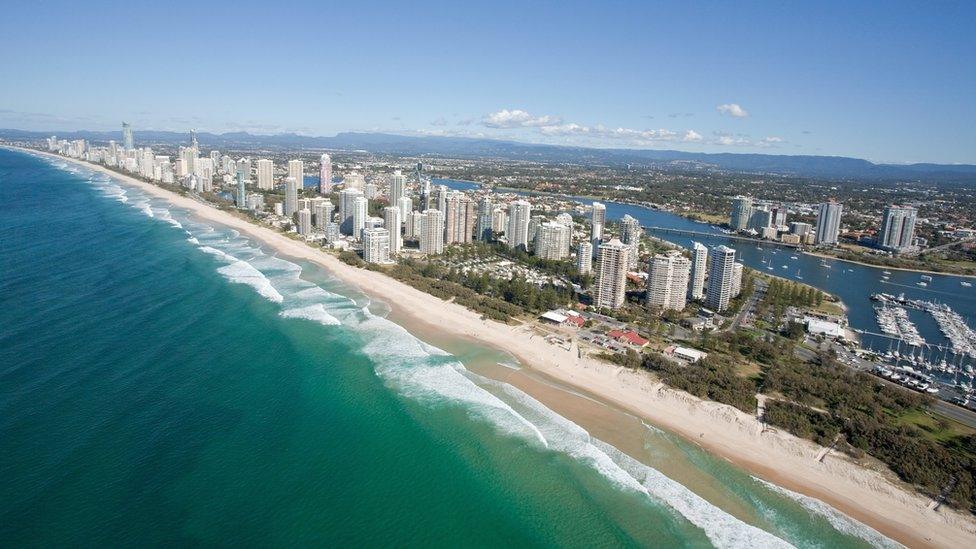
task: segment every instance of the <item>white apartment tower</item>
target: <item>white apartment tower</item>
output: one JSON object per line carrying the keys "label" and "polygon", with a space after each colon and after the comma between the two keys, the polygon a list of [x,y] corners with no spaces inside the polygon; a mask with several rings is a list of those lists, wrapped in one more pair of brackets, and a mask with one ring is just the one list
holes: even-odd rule
{"label": "white apartment tower", "polygon": [[352,236],[357,239],[361,238],[361,233],[366,227],[368,211],[368,199],[363,196],[358,196],[353,200],[352,207]]}
{"label": "white apartment tower", "polygon": [[592,245],[589,241],[584,241],[579,244],[577,252],[577,270],[582,276],[592,272]]}
{"label": "white apartment tower", "polygon": [[716,312],[721,312],[728,308],[729,301],[732,296],[732,288],[735,259],[735,250],[724,245],[713,248],[710,253],[710,265],[707,296],[705,306]]}
{"label": "white apartment tower", "polygon": [[705,281],[708,251],[707,247],[698,242],[693,242],[691,264],[691,268],[689,286],[689,298],[693,300],[698,300],[705,296]]}
{"label": "white apartment tower", "polygon": [[319,190],[320,194],[326,195],[332,193],[332,163],[330,155],[323,153],[320,157],[320,165],[319,178],[320,176]]}
{"label": "white apartment tower", "polygon": [[816,237],[815,242],[819,245],[835,245],[838,241],[841,222],[842,210],[842,205],[834,201],[830,201],[821,204],[818,212],[816,226]]}
{"label": "white apartment tower", "polygon": [[647,306],[661,310],[683,310],[686,304],[686,299],[692,262],[675,249],[665,254],[657,254],[652,257],[648,264],[647,293]]}
{"label": "white apartment tower", "polygon": [[596,276],[593,305],[598,308],[605,308],[614,309],[618,308],[624,303],[626,294],[626,275],[629,262],[630,248],[618,239],[614,238],[607,243],[600,245]]}
{"label": "white apartment tower", "polygon": [[507,239],[509,247],[514,248],[521,246],[528,249],[528,228],[531,215],[531,203],[521,200],[513,202],[509,205],[508,226],[506,232]]}
{"label": "white apartment tower", "polygon": [[734,262],[733,267],[731,295],[732,298],[739,296],[741,294],[743,274],[744,265],[739,262]]}
{"label": "white apartment tower", "polygon": [[423,212],[419,236],[420,251],[423,253],[433,255],[442,253],[444,248],[444,215],[442,211],[434,209],[428,209]]}
{"label": "white apartment tower", "polygon": [[291,218],[298,209],[298,184],[296,178],[288,176],[285,180],[285,190],[284,215]]}
{"label": "white apartment tower", "polygon": [[256,161],[257,183],[258,189],[265,190],[274,190],[274,165],[272,160],[268,159],[260,159]]}
{"label": "white apartment tower", "polygon": [[554,222],[544,222],[539,227],[537,231],[535,245],[535,255],[543,259],[552,260],[562,260],[569,256],[570,250],[571,232],[570,228],[562,224]]}
{"label": "white apartment tower", "polygon": [[312,231],[312,211],[306,208],[297,211],[297,221],[298,233],[302,235],[309,235]]}
{"label": "white apartment tower", "polygon": [[881,248],[897,252],[902,252],[912,249],[914,245],[914,236],[917,214],[916,207],[893,205],[885,208],[878,243]]}
{"label": "white apartment tower", "polygon": [[383,209],[384,221],[384,227],[389,233],[389,254],[399,254],[402,245],[401,226],[401,211],[399,207],[393,206],[388,206]]}
{"label": "white apartment tower", "polygon": [[304,162],[300,160],[288,160],[287,169],[288,177],[294,178],[298,184],[298,188],[301,189],[304,187]]}
{"label": "white apartment tower", "polygon": [[393,175],[390,183],[389,204],[394,205],[399,204],[400,199],[406,195],[406,177],[402,174],[401,170],[396,170]]}
{"label": "white apartment tower", "polygon": [[633,270],[636,269],[639,258],[639,245],[643,229],[639,221],[635,218],[629,215],[625,215],[620,222],[621,230],[621,240],[631,248],[631,252],[629,258],[630,262],[629,269]]}
{"label": "white apartment tower", "polygon": [[390,263],[391,244],[390,233],[386,228],[367,228],[362,231],[362,243],[363,259],[368,263]]}
{"label": "white apartment tower", "polygon": [[742,196],[738,196],[733,199],[730,220],[730,225],[733,231],[741,231],[748,228],[753,214],[753,198]]}

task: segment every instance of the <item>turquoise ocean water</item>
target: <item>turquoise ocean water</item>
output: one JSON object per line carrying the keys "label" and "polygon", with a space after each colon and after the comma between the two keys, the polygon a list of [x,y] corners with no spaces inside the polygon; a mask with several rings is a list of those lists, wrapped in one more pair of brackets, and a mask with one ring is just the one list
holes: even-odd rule
{"label": "turquoise ocean water", "polygon": [[[471,373],[453,356],[421,341],[384,317],[385,308],[309,265],[280,257],[236,232],[198,219],[138,190],[67,162],[0,149],[0,479],[0,546],[159,545],[658,546],[776,546],[827,547],[890,546],[894,543],[818,502],[776,489],[668,434],[650,428],[644,443],[661,467],[633,460],[513,387]],[[681,465],[705,497],[663,474],[667,465]]]}

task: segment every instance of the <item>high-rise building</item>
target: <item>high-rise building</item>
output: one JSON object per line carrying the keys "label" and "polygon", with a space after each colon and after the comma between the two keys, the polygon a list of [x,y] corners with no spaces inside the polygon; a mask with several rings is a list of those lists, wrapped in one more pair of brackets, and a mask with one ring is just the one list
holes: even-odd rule
{"label": "high-rise building", "polygon": [[298,209],[298,181],[293,177],[290,176],[285,179],[285,188],[284,215],[291,218]]}
{"label": "high-rise building", "polygon": [[368,212],[368,199],[363,196],[358,196],[353,200],[352,209],[352,233],[353,237],[358,239],[361,238],[361,231],[366,228]]}
{"label": "high-rise building", "polygon": [[907,251],[914,247],[914,235],[917,216],[916,207],[892,205],[885,208],[878,243],[881,248],[899,253]]}
{"label": "high-rise building", "polygon": [[406,177],[402,174],[401,170],[396,170],[393,175],[390,183],[389,204],[394,205],[399,204],[399,200],[406,195]]}
{"label": "high-rise building", "polygon": [[456,192],[451,194],[446,203],[445,230],[445,244],[464,243],[470,243],[472,239],[476,217],[475,203],[462,193]]}
{"label": "high-rise building", "polygon": [[552,260],[561,260],[569,256],[571,239],[571,232],[570,228],[562,224],[554,222],[543,222],[537,230],[535,244],[535,255],[543,259]]}
{"label": "high-rise building", "polygon": [[733,265],[731,296],[733,298],[738,296],[741,294],[743,274],[744,267],[742,263],[736,261]]}
{"label": "high-rise building", "polygon": [[386,228],[367,228],[362,231],[362,241],[363,259],[368,263],[390,263],[391,245],[391,238],[390,233]]}
{"label": "high-rise building", "polygon": [[816,225],[816,245],[833,245],[837,244],[840,230],[842,211],[842,205],[834,201],[828,201],[820,205]]}
{"label": "high-rise building", "polygon": [[701,299],[705,294],[705,284],[707,261],[708,251],[707,247],[698,242],[693,242],[689,288],[689,298],[695,300]]}
{"label": "high-rise building", "polygon": [[485,241],[489,240],[492,235],[492,224],[493,202],[490,196],[486,195],[480,198],[478,206],[478,214],[475,232],[475,239]]}
{"label": "high-rise building", "polygon": [[399,207],[395,206],[388,206],[383,209],[384,219],[384,226],[389,232],[389,246],[391,254],[399,254],[402,245],[401,226],[401,211]]}
{"label": "high-rise building", "polygon": [[238,173],[236,178],[237,190],[235,200],[236,204],[238,208],[246,208],[246,196],[245,181],[242,173]]}
{"label": "high-rise building", "polygon": [[396,206],[400,208],[400,219],[404,224],[410,216],[410,214],[413,210],[413,199],[408,196],[401,196],[399,200],[396,201]]}
{"label": "high-rise building", "polygon": [[304,236],[312,233],[312,212],[306,208],[297,211],[297,227],[298,233]]}
{"label": "high-rise building", "polygon": [[639,221],[635,218],[629,215],[624,215],[620,222],[621,236],[621,241],[629,246],[631,250],[629,257],[630,264],[628,268],[632,270],[636,269],[639,258],[639,245],[641,237],[643,234],[643,229]]}
{"label": "high-rise building", "polygon": [[319,192],[324,195],[331,194],[332,190],[332,163],[330,155],[323,153],[320,157],[320,168],[319,175],[320,179],[319,188]]}
{"label": "high-rise building", "polygon": [[321,229],[325,229],[328,223],[332,222],[334,211],[334,207],[330,200],[322,200],[315,203],[312,210],[315,218],[315,226]]}
{"label": "high-rise building", "polygon": [[122,122],[122,137],[123,147],[126,151],[134,149],[134,140],[132,130],[130,125],[126,122]]}
{"label": "high-rise building", "polygon": [[724,245],[713,248],[710,253],[710,267],[707,293],[705,306],[716,312],[721,312],[728,308],[729,301],[732,296],[733,273],[735,261],[735,250]]}
{"label": "high-rise building", "polygon": [[362,190],[365,185],[365,179],[363,175],[353,171],[345,175],[343,179],[343,186],[347,189],[355,189]]}
{"label": "high-rise building", "polygon": [[799,222],[789,222],[789,232],[798,236],[803,237],[807,236],[813,229],[809,223]]}
{"label": "high-rise building", "polygon": [[506,234],[509,247],[514,248],[522,247],[528,249],[528,227],[531,216],[531,204],[523,200],[513,202],[509,205],[508,224]]}
{"label": "high-rise building", "polygon": [[258,188],[262,190],[274,190],[274,168],[273,161],[269,159],[260,159],[256,161],[257,181]]}
{"label": "high-rise building", "polygon": [[363,196],[361,191],[356,188],[344,188],[339,193],[339,219],[340,231],[342,234],[353,235],[353,222],[352,220],[354,203],[356,199]]}
{"label": "high-rise building", "polygon": [[419,238],[420,249],[421,253],[434,255],[442,253],[444,248],[444,215],[442,211],[434,209],[429,209],[424,211],[421,220],[421,224]]}
{"label": "high-rise building", "polygon": [[594,293],[593,305],[598,308],[617,309],[624,303],[626,295],[626,276],[629,260],[630,248],[618,239],[614,238],[608,242],[600,245],[599,250]]}
{"label": "high-rise building", "polygon": [[743,196],[736,196],[732,202],[732,209],[730,219],[730,225],[732,230],[739,231],[746,230],[749,226],[753,211],[753,202],[752,198]]}
{"label": "high-rise building", "polygon": [[677,250],[673,250],[664,254],[657,254],[652,257],[648,264],[647,293],[647,306],[661,310],[683,310],[685,306],[688,292],[688,284],[692,262]]}
{"label": "high-rise building", "polygon": [[508,230],[508,215],[505,209],[498,207],[493,210],[492,217],[491,227],[494,234],[500,234]]}
{"label": "high-rise building", "polygon": [[578,272],[583,276],[592,272],[592,245],[589,241],[584,241],[579,244],[577,251],[576,263]]}
{"label": "high-rise building", "polygon": [[295,178],[298,185],[298,189],[302,189],[304,186],[304,162],[301,160],[289,160],[287,167],[288,178],[289,177]]}
{"label": "high-rise building", "polygon": [[748,228],[753,230],[761,234],[765,229],[773,226],[773,212],[764,206],[762,207],[753,207],[749,221]]}

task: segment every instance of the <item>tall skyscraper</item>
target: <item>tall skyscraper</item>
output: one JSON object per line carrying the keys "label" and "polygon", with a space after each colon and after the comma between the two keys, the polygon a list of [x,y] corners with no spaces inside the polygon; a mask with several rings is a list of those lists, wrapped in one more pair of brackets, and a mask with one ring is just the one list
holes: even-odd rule
{"label": "tall skyscraper", "polygon": [[399,207],[395,206],[388,206],[383,209],[384,219],[384,226],[389,232],[389,248],[391,254],[398,254],[402,245],[401,228],[401,211]]}
{"label": "tall skyscraper", "polygon": [[724,245],[713,248],[710,253],[710,266],[707,295],[705,305],[708,308],[716,312],[721,312],[728,308],[729,301],[732,296],[732,288],[735,257],[735,250]]}
{"label": "tall skyscraper", "polygon": [[236,177],[237,190],[235,200],[237,207],[242,209],[246,207],[246,196],[245,181],[242,173],[238,173]]}
{"label": "tall skyscraper", "polygon": [[352,209],[352,234],[354,238],[361,239],[361,231],[366,227],[368,212],[368,200],[363,196],[358,196],[353,200]]}
{"label": "tall skyscraper", "polygon": [[514,248],[521,246],[528,250],[528,227],[531,216],[531,203],[521,200],[513,202],[509,205],[508,224],[506,234],[509,247]]}
{"label": "tall skyscraper", "polygon": [[631,250],[629,257],[630,264],[628,268],[632,270],[636,269],[639,258],[639,245],[641,237],[643,234],[643,229],[639,221],[635,218],[629,215],[625,215],[620,222],[621,232],[621,241],[629,246]]}
{"label": "tall skyscraper", "polygon": [[298,209],[298,185],[297,180],[293,177],[290,176],[285,179],[285,190],[284,211],[284,215],[291,218]]}
{"label": "tall skyscraper", "polygon": [[332,181],[332,163],[330,155],[323,153],[320,157],[320,169],[319,178],[320,176],[319,190],[320,194],[330,194],[333,188]]}
{"label": "tall skyscraper", "polygon": [[561,260],[569,256],[570,251],[571,231],[569,227],[555,222],[544,222],[539,227],[536,234],[535,255],[543,259],[552,260]]}
{"label": "tall skyscraper", "polygon": [[842,205],[834,201],[828,201],[820,205],[816,225],[816,244],[821,245],[835,245],[838,241],[841,222],[842,210]]}
{"label": "tall skyscraper", "polygon": [[606,222],[606,206],[598,202],[592,202],[591,229],[591,246],[594,253],[599,253],[599,247],[603,239],[603,232]]}
{"label": "tall skyscraper", "polygon": [[675,249],[664,254],[656,254],[650,260],[648,266],[647,291],[647,306],[661,310],[683,310],[686,304],[686,297],[688,293],[688,284],[692,262]]}
{"label": "tall skyscraper", "polygon": [[489,195],[484,195],[480,200],[478,206],[478,210],[475,234],[474,238],[477,240],[486,241],[491,238],[492,230],[492,224],[493,202]]}
{"label": "tall skyscraper", "polygon": [[368,263],[390,263],[391,245],[391,237],[390,233],[386,228],[367,228],[362,230],[362,241],[363,259]]}
{"label": "tall skyscraper", "polygon": [[618,239],[614,238],[608,242],[600,245],[599,250],[593,304],[596,308],[603,308],[614,309],[618,308],[624,303],[626,295],[626,276],[629,260],[630,248]]}
{"label": "tall skyscraper", "polygon": [[407,196],[403,196],[394,204],[399,207],[401,214],[400,220],[406,224],[406,220],[413,210],[413,201],[411,197]]}
{"label": "tall skyscraper", "polygon": [[343,188],[339,194],[339,220],[340,230],[342,234],[353,235],[353,223],[352,219],[355,199],[363,196],[361,190],[354,188]]}
{"label": "tall skyscraper", "polygon": [[734,262],[733,267],[731,293],[731,297],[734,298],[740,295],[742,287],[743,272],[744,268],[743,264],[739,262]]}
{"label": "tall skyscraper", "polygon": [[446,202],[445,230],[446,228],[445,244],[464,243],[470,243],[473,235],[476,215],[474,202],[462,193],[457,192],[450,195]]}
{"label": "tall skyscraper", "polygon": [[587,241],[582,241],[578,246],[576,262],[577,264],[577,269],[582,276],[592,272],[592,244]]}
{"label": "tall skyscraper", "polygon": [[753,211],[753,202],[752,198],[743,196],[736,196],[732,202],[732,209],[730,219],[730,225],[732,230],[739,231],[747,229],[749,226]]}
{"label": "tall skyscraper", "polygon": [[304,236],[312,233],[312,212],[306,208],[297,211],[297,229],[298,233]]}
{"label": "tall skyscraper", "polygon": [[765,207],[754,207],[748,223],[748,228],[760,233],[765,229],[773,226],[773,212]]}
{"label": "tall skyscraper", "polygon": [[689,288],[689,298],[695,300],[701,299],[705,294],[705,284],[707,261],[708,251],[707,247],[698,242],[693,242]]}
{"label": "tall skyscraper", "polygon": [[442,253],[444,248],[444,215],[442,211],[434,209],[429,209],[424,211],[421,220],[421,224],[419,238],[420,249],[421,253],[434,255]]}
{"label": "tall skyscraper", "polygon": [[288,178],[289,177],[295,178],[298,185],[298,189],[302,189],[304,186],[304,162],[300,160],[289,160],[287,167]]}
{"label": "tall skyscraper", "polygon": [[256,161],[257,181],[258,188],[262,190],[274,190],[274,182],[273,178],[274,174],[274,168],[273,161],[268,159],[260,159]]}
{"label": "tall skyscraper", "polygon": [[321,229],[325,229],[328,223],[332,222],[334,211],[334,205],[328,200],[321,200],[314,203],[314,206],[312,210],[315,218],[315,226]]}
{"label": "tall skyscraper", "polygon": [[396,170],[393,175],[390,183],[389,204],[393,205],[397,205],[400,199],[406,195],[406,178],[400,170]]}
{"label": "tall skyscraper", "polygon": [[134,149],[134,140],[132,130],[130,125],[126,122],[122,122],[122,137],[123,147],[126,151]]}
{"label": "tall skyscraper", "polygon": [[907,251],[914,247],[914,235],[917,216],[916,208],[909,206],[890,205],[884,211],[878,243],[881,248],[899,253]]}

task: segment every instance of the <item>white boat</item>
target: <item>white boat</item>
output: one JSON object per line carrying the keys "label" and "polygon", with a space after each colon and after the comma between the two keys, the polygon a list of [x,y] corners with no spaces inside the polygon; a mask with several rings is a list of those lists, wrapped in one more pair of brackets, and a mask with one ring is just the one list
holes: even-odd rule
{"label": "white boat", "polygon": [[966,287],[971,287],[972,285],[970,282],[962,281],[960,283],[961,286]]}
{"label": "white boat", "polygon": [[932,281],[932,277],[928,275],[921,275],[920,279],[924,281]]}
{"label": "white boat", "polygon": [[922,281],[921,281],[917,283],[918,286],[923,287],[927,287],[927,283]]}
{"label": "white boat", "polygon": [[782,269],[786,269],[789,267],[786,265],[782,265]]}
{"label": "white boat", "polygon": [[883,274],[888,275],[889,275],[892,273],[888,271],[883,271]]}

